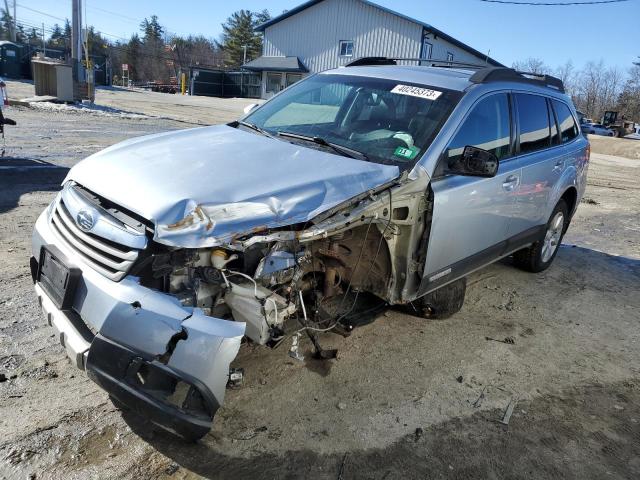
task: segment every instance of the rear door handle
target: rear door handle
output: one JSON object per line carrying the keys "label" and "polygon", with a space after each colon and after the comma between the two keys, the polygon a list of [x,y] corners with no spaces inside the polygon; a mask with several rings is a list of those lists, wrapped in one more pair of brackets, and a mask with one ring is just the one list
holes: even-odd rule
{"label": "rear door handle", "polygon": [[508,192],[515,190],[519,183],[519,177],[516,175],[509,175],[504,181],[502,185],[504,190]]}
{"label": "rear door handle", "polygon": [[555,164],[553,170],[556,171],[562,171],[564,168],[564,160],[562,159],[563,160],[558,160]]}

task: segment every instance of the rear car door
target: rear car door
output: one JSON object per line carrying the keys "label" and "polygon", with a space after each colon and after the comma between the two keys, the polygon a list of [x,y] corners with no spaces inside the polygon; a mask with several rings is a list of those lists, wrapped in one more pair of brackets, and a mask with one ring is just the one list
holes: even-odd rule
{"label": "rear car door", "polygon": [[[513,149],[511,111],[508,92],[500,92],[487,95],[475,103],[444,151],[431,183],[434,195],[433,215],[424,274],[420,294],[427,292],[498,258],[504,249],[509,219],[512,214],[515,199],[513,192],[517,190],[520,179],[520,167],[507,159],[511,156]],[[475,146],[494,153],[500,161],[498,173],[494,178],[485,178],[446,174],[446,165],[461,156],[466,145]]]}
{"label": "rear car door", "polygon": [[575,170],[576,174],[577,185],[579,189],[579,196],[581,197],[587,182],[587,177],[588,152],[585,148],[585,142],[579,141],[582,137],[576,118],[569,105],[557,99],[553,99],[551,103],[555,114],[559,130],[560,139],[564,149],[565,169],[565,176],[568,174],[567,170],[571,169]]}
{"label": "rear car door", "polygon": [[517,123],[517,137],[516,146],[518,154],[512,161],[522,169],[521,183],[514,193],[516,199],[514,213],[509,222],[509,237],[513,248],[538,239],[541,229],[546,223],[553,207],[549,205],[553,190],[560,178],[565,167],[566,158],[560,139],[554,114],[551,108],[550,101],[547,97],[537,94],[517,92],[513,93]]}

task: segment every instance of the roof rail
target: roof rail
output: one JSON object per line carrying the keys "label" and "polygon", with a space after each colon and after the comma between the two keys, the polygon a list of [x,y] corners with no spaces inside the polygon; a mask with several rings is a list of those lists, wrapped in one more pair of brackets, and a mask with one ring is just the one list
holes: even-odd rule
{"label": "roof rail", "polygon": [[410,57],[401,57],[395,58],[376,56],[378,57],[361,57],[345,65],[346,67],[361,66],[397,65],[397,61],[412,61],[417,62],[421,65],[429,66],[452,67],[461,67],[479,69],[483,69],[487,68],[487,64],[477,64],[462,62],[458,62],[446,60],[418,58]]}
{"label": "roof rail", "polygon": [[474,73],[469,79],[473,83],[486,83],[502,81],[508,81],[534,84],[545,87],[550,87],[563,93],[565,92],[564,85],[561,79],[549,75],[518,71],[512,68],[496,67],[487,67]]}
{"label": "roof rail", "polygon": [[392,59],[385,57],[361,57],[345,65],[346,67],[361,66],[389,65],[397,65],[396,59]]}

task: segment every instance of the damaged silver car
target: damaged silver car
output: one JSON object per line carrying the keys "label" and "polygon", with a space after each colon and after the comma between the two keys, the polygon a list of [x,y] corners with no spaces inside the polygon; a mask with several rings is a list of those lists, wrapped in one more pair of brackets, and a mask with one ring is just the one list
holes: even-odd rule
{"label": "damaged silver car", "polygon": [[310,77],[294,85],[232,124],[134,138],[92,155],[71,169],[60,193],[39,218],[34,231],[31,267],[38,299],[47,318],[73,362],[116,399],[163,427],[191,440],[208,433],[230,378],[230,366],[244,339],[269,348],[287,342],[283,352],[300,359],[299,342],[309,337],[316,355],[327,360],[336,354],[321,347],[319,332],[347,334],[387,305],[401,305],[430,319],[451,316],[463,306],[466,274],[511,254],[516,264],[535,273],[549,267],[585,188],[590,147],[578,128],[575,110],[558,79],[523,74],[510,69],[466,66],[401,66],[391,59],[372,58]]}

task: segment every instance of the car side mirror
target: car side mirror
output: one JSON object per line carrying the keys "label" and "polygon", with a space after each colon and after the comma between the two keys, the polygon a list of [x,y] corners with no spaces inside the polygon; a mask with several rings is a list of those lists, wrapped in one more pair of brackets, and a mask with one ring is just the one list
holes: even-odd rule
{"label": "car side mirror", "polygon": [[243,110],[245,115],[249,114],[252,111],[259,105],[255,103],[245,106]]}
{"label": "car side mirror", "polygon": [[469,145],[465,147],[461,156],[455,160],[450,160],[446,173],[468,176],[493,177],[498,173],[499,161],[495,154],[489,151]]}

